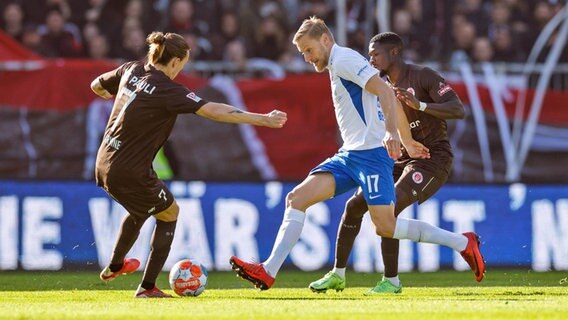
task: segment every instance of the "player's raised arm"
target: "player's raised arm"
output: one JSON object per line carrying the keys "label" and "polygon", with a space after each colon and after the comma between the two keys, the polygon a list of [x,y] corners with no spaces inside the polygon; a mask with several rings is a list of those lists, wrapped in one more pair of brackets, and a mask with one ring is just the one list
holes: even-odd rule
{"label": "player's raised arm", "polygon": [[245,123],[260,126],[264,126],[272,128],[282,128],[287,120],[287,113],[278,110],[274,110],[267,114],[261,114],[244,111],[232,106],[222,103],[208,102],[199,109],[196,114],[209,119],[222,122],[233,123]]}

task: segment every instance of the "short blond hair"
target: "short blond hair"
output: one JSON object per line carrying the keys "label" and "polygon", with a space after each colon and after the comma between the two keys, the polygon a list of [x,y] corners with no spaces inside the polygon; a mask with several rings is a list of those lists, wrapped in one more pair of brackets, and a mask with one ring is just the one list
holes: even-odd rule
{"label": "short blond hair", "polygon": [[319,39],[323,34],[327,34],[333,42],[334,38],[330,30],[322,19],[312,16],[311,18],[305,19],[294,36],[292,43],[296,44],[300,38],[306,35],[310,37],[315,39]]}

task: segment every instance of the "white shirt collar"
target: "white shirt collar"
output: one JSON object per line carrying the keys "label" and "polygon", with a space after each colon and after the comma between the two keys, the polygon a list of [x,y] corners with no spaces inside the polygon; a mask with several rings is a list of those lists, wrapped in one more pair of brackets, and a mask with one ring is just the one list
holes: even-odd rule
{"label": "white shirt collar", "polygon": [[325,67],[328,69],[330,69],[334,55],[337,50],[336,50],[339,46],[335,43],[334,43],[331,49],[328,60],[328,65]]}

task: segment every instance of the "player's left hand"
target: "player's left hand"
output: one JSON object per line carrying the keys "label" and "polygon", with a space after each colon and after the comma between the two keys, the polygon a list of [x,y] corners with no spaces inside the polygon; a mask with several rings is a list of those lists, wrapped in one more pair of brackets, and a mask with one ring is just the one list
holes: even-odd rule
{"label": "player's left hand", "polygon": [[421,143],[417,141],[413,140],[404,143],[404,147],[410,157],[414,159],[429,159],[430,157],[429,149]]}
{"label": "player's left hand", "polygon": [[405,89],[403,89],[399,87],[395,87],[394,89],[396,97],[404,105],[416,110],[419,110],[420,105],[418,104],[420,103],[418,99],[412,94]]}
{"label": "player's left hand", "polygon": [[394,160],[397,160],[402,155],[401,148],[401,143],[400,139],[398,135],[394,135],[387,131],[384,138],[382,142],[384,147],[387,151],[390,158]]}

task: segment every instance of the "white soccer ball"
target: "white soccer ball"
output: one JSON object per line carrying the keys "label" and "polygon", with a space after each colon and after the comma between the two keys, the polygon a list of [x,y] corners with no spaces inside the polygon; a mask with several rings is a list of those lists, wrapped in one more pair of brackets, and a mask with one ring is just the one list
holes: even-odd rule
{"label": "white soccer ball", "polygon": [[198,296],[204,291],[207,284],[208,278],[207,270],[203,265],[195,260],[189,259],[185,259],[176,263],[171,269],[169,275],[169,281],[171,289],[180,296]]}

